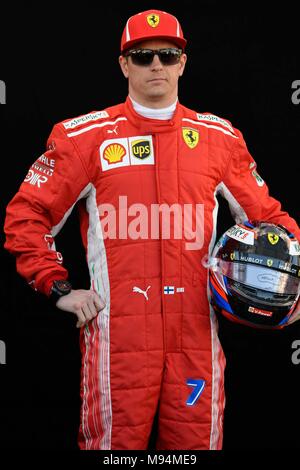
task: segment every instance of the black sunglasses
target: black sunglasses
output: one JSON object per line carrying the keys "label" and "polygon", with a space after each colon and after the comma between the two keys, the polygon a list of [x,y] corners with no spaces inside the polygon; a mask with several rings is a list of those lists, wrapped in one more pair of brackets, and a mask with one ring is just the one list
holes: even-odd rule
{"label": "black sunglasses", "polygon": [[124,53],[124,57],[130,56],[132,60],[133,64],[141,66],[147,66],[151,64],[155,55],[158,55],[160,62],[164,65],[174,65],[178,63],[182,54],[182,49],[174,48],[163,48],[161,49],[132,49]]}

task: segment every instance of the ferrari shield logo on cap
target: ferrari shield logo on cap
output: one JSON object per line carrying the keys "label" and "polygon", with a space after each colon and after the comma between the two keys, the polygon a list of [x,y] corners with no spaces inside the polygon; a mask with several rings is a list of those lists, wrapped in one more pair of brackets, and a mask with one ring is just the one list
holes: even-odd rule
{"label": "ferrari shield logo on cap", "polygon": [[198,130],[195,130],[191,128],[182,128],[182,132],[183,138],[188,147],[192,149],[196,147],[199,141],[199,134]]}
{"label": "ferrari shield logo on cap", "polygon": [[158,26],[160,20],[159,15],[153,13],[147,16],[147,22],[150,26],[154,28]]}
{"label": "ferrari shield logo on cap", "polygon": [[269,242],[273,245],[277,244],[279,240],[279,236],[271,232],[269,233],[268,234],[268,238]]}

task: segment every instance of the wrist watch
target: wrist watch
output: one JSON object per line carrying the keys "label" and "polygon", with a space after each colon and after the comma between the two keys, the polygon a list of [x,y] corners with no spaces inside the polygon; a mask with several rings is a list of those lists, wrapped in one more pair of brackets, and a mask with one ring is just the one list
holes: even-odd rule
{"label": "wrist watch", "polygon": [[54,280],[51,289],[49,298],[55,306],[57,302],[61,297],[70,293],[72,289],[72,286],[70,282],[66,280]]}

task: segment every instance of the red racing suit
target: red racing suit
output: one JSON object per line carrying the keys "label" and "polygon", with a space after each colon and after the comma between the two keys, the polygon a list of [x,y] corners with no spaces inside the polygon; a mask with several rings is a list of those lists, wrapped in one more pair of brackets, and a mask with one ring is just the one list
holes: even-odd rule
{"label": "red racing suit", "polygon": [[[247,149],[241,133],[227,121],[211,114],[199,114],[178,103],[173,118],[165,121],[146,118],[136,114],[128,97],[126,102],[101,111],[96,111],[55,125],[47,143],[47,151],[32,165],[19,191],[8,206],[5,229],[7,237],[6,248],[17,256],[17,270],[36,289],[48,295],[53,279],[66,279],[69,275],[55,246],[54,239],[76,203],[80,206],[81,231],[90,274],[91,286],[105,301],[105,308],[81,332],[82,371],[81,390],[82,403],[79,444],[82,449],[146,449],[154,417],[158,409],[158,428],[157,449],[220,449],[222,445],[222,426],[224,402],[224,375],[225,359],[217,334],[217,322],[208,301],[207,272],[201,260],[214,247],[218,206],[216,196],[219,192],[227,199],[237,222],[254,219],[280,223],[285,226],[300,239],[300,230],[296,223],[269,194],[266,185],[256,171],[256,164]],[[182,237],[175,236],[174,230],[184,218],[183,211],[177,220],[174,212],[192,206],[189,230],[181,229]],[[202,230],[197,248],[188,246],[197,218],[196,204],[199,209]],[[169,223],[164,223],[160,211],[157,227],[150,216],[153,207],[174,208],[170,212]],[[162,229],[169,225],[171,236],[166,236]]]}

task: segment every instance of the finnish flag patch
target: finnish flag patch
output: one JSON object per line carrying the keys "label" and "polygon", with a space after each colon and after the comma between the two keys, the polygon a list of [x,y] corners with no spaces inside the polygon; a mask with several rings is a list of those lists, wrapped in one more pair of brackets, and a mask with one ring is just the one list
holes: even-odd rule
{"label": "finnish flag patch", "polygon": [[164,294],[174,294],[175,292],[175,287],[173,286],[164,286]]}

